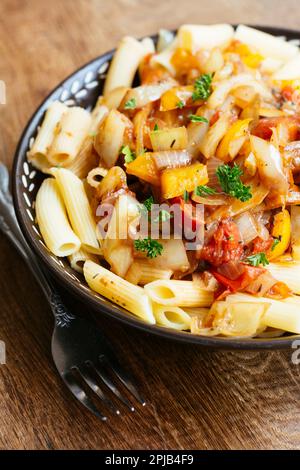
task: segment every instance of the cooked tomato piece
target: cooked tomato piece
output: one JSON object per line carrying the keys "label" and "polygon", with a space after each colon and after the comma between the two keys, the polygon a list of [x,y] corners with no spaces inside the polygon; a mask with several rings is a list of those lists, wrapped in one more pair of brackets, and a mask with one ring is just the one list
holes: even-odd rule
{"label": "cooked tomato piece", "polygon": [[292,293],[288,286],[284,283],[279,281],[278,282],[274,284],[271,288],[265,295],[270,298],[278,300],[284,299],[290,296]]}
{"label": "cooked tomato piece", "polygon": [[276,127],[278,124],[283,123],[287,125],[289,133],[289,137],[290,141],[296,140],[299,132],[300,126],[300,122],[298,117],[292,116],[285,117],[280,115],[279,117],[267,118],[261,119],[256,126],[252,129],[251,133],[256,136],[262,138],[266,140],[270,139],[272,135],[272,128]]}
{"label": "cooked tomato piece", "polygon": [[292,97],[294,92],[295,91],[293,87],[289,85],[285,86],[287,87],[284,87],[281,93],[282,97],[287,101],[292,101]]}
{"label": "cooked tomato piece", "polygon": [[226,277],[219,273],[215,270],[211,270],[211,272],[217,280],[223,287],[223,289],[217,293],[219,299],[224,297],[224,291],[228,294],[231,293],[244,290],[248,286],[255,280],[264,272],[266,271],[264,268],[251,266],[243,263],[244,272],[236,279],[232,280]]}
{"label": "cooked tomato piece", "polygon": [[263,253],[265,253],[270,250],[274,242],[274,238],[270,236],[267,240],[264,240],[259,237],[256,237],[253,241],[253,245],[252,254]]}
{"label": "cooked tomato piece", "polygon": [[229,261],[241,259],[244,251],[237,225],[232,220],[225,220],[220,222],[215,232],[206,246],[203,247],[198,256],[199,259],[206,260],[214,266],[218,266]]}

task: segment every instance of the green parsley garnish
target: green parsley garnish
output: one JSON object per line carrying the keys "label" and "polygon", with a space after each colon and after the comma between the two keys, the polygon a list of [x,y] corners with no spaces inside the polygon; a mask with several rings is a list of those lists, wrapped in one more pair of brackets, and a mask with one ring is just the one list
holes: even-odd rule
{"label": "green parsley garnish", "polygon": [[143,203],[143,204],[146,208],[148,212],[149,211],[150,213],[152,206],[153,203],[154,205],[154,200],[153,196],[150,196],[150,197],[146,199]]}
{"label": "green parsley garnish", "polygon": [[205,185],[200,185],[195,188],[194,193],[197,196],[204,197],[209,195],[213,195],[216,194],[216,190]]}
{"label": "green parsley garnish", "polygon": [[190,121],[195,123],[200,122],[208,123],[208,121],[205,117],[191,114],[189,116]]}
{"label": "green parsley garnish", "polygon": [[178,101],[176,106],[178,107],[176,108],[182,109],[185,105],[186,104],[182,101],[180,100]]}
{"label": "green parsley garnish", "polygon": [[227,194],[238,199],[243,202],[247,201],[253,197],[250,191],[250,187],[243,184],[240,178],[243,174],[243,172],[239,166],[235,163],[232,168],[227,164],[220,165],[215,172],[217,176],[223,191]]}
{"label": "green parsley garnish", "polygon": [[267,258],[265,253],[261,252],[247,257],[246,260],[247,263],[251,265],[256,267],[260,265],[262,265],[264,266],[269,264],[269,262]]}
{"label": "green parsley garnish", "polygon": [[131,151],[130,147],[127,145],[128,146],[123,146],[121,149],[121,154],[123,154],[125,158],[124,157],[125,163],[129,163],[135,160],[136,157],[135,152]]}
{"label": "green parsley garnish", "polygon": [[155,123],[153,130],[156,131],[160,130],[159,129],[159,127],[157,123]]}
{"label": "green parsley garnish", "polygon": [[281,237],[277,238],[274,238],[273,244],[272,245],[271,250],[272,252],[279,243],[280,243],[281,239]]}
{"label": "green parsley garnish", "polygon": [[125,103],[124,108],[126,110],[135,109],[136,107],[136,100],[137,99],[133,98],[129,100]]}
{"label": "green parsley garnish", "polygon": [[161,255],[163,250],[163,245],[156,240],[151,239],[151,237],[141,240],[135,240],[134,242],[134,246],[137,251],[147,252],[147,257],[152,258],[154,258]]}
{"label": "green parsley garnish", "polygon": [[184,201],[187,202],[189,201],[189,194],[187,190],[184,190],[183,197]]}
{"label": "green parsley garnish", "polygon": [[203,74],[203,75],[196,79],[196,80],[194,84],[194,90],[192,96],[193,101],[199,100],[199,99],[203,100],[207,100],[211,94],[212,90],[211,89],[211,84],[213,76],[212,74]]}
{"label": "green parsley garnish", "polygon": [[174,217],[173,213],[171,213],[166,210],[162,209],[159,213],[159,214],[154,220],[154,222],[165,222],[173,218]]}

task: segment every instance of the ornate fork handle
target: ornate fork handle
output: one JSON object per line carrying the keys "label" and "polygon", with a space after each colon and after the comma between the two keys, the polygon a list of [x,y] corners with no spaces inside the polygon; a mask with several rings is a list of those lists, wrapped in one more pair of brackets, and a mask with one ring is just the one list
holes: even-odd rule
{"label": "ornate fork handle", "polygon": [[9,191],[9,175],[6,166],[0,163],[0,229],[9,239],[22,256],[42,289],[51,306],[56,322],[57,326],[67,326],[74,317],[69,313],[61,298],[41,267],[37,261],[35,256],[28,245],[20,229],[16,218],[11,195]]}

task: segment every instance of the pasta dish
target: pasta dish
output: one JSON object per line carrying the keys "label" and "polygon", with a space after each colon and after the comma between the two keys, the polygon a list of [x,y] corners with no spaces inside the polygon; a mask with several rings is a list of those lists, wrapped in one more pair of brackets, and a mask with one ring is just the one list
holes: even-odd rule
{"label": "pasta dish", "polygon": [[275,337],[287,333],[300,333],[300,167],[300,53],[296,44],[243,25],[234,28],[227,24],[212,25],[182,25],[176,34],[166,30],[160,30],[157,43],[148,37],[139,41],[130,36],[122,39],[110,63],[102,93],[92,111],[55,101],[50,104],[28,154],[29,161],[45,175],[35,201],[36,219],[45,244],[51,253],[59,257],[67,257],[75,270],[82,273],[89,288],[148,323],[207,336],[244,337]]}

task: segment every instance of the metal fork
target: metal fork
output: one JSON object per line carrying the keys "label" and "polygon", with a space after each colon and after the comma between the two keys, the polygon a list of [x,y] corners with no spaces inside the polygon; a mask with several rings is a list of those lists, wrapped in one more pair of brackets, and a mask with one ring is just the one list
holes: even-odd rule
{"label": "metal fork", "polygon": [[10,240],[22,256],[42,289],[54,315],[55,325],[52,340],[52,356],[57,369],[63,381],[75,397],[88,409],[103,421],[107,419],[106,415],[98,409],[92,398],[98,397],[107,408],[114,413],[119,415],[120,411],[114,402],[107,395],[108,390],[132,411],[136,410],[122,390],[122,383],[127,390],[143,407],[146,403],[141,396],[133,379],[121,366],[111,346],[95,322],[90,318],[72,313],[64,304],[60,295],[37,260],[22,234],[15,215],[12,199],[9,189],[9,174],[6,166],[0,163],[0,229]]}

